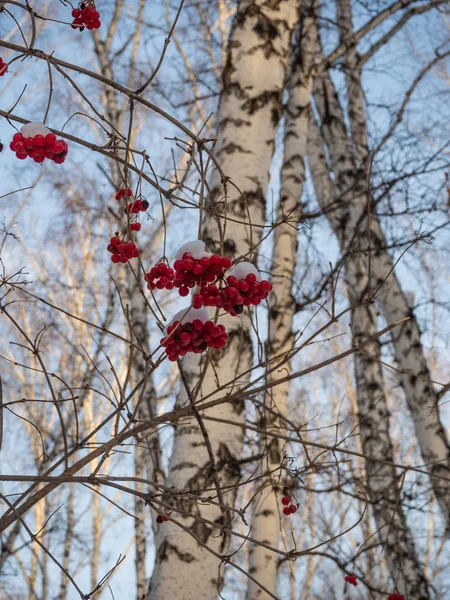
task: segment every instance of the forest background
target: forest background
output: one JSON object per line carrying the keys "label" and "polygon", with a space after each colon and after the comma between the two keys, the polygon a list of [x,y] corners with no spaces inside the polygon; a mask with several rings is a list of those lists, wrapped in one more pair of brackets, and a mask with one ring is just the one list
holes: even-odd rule
{"label": "forest background", "polygon": [[[449,6],[445,1],[325,0],[116,1],[97,2],[103,25],[95,31],[73,29],[69,2],[0,2],[0,55],[9,67],[0,78],[1,185],[0,367],[2,394],[0,598],[22,598],[253,599],[385,598],[397,592],[409,599],[444,598],[449,594],[450,445],[448,440],[449,254],[448,128]],[[226,348],[169,363],[160,344],[162,329],[189,301],[174,290],[148,291],[143,275],[163,257],[172,262],[181,244],[201,238],[209,249],[239,262],[251,260],[274,287],[266,302],[236,318],[208,309],[230,333]],[[42,121],[70,145],[63,165],[18,160],[8,147],[13,135],[26,121]],[[150,203],[135,235],[114,193],[127,186]],[[125,265],[111,263],[106,246],[116,231],[135,240],[142,255]],[[284,515],[283,496],[296,506],[296,514]],[[356,575],[357,587],[344,579]]]}

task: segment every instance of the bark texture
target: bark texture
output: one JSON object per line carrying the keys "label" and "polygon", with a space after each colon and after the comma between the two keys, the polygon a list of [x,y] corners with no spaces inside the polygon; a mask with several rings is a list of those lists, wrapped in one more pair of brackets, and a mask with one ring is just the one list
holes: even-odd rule
{"label": "bark texture", "polygon": [[[361,252],[370,252],[370,286],[387,322],[391,323],[405,317],[410,319],[391,333],[397,363],[403,373],[401,379],[423,459],[432,475],[431,483],[449,530],[450,520],[450,449],[448,440],[439,415],[439,397],[433,384],[421,338],[421,334],[413,309],[409,304],[395,271],[394,260],[387,250],[386,239],[378,216],[372,205],[368,219],[369,170],[367,162],[367,130],[361,80],[356,50],[352,50],[344,62],[346,71],[350,132],[346,128],[344,112],[329,73],[316,80],[314,97],[320,116],[323,136],[328,148],[330,165],[336,177],[335,183],[337,190],[334,205],[328,209],[337,213],[344,228],[350,220],[354,223],[353,232],[345,241],[345,254],[355,242],[355,236],[358,230],[364,230],[367,234],[359,240]],[[340,0],[337,4],[341,39],[346,37],[353,28],[349,0]]]}
{"label": "bark texture", "polygon": [[[388,464],[375,463],[366,459],[366,485],[375,520],[391,574],[400,592],[411,598],[422,600],[429,598],[428,585],[417,557],[413,539],[398,497],[400,490],[396,469]],[[360,236],[366,233],[361,227],[357,235],[350,219],[344,228],[337,212],[328,210],[335,197],[327,195],[332,189],[325,161],[325,152],[318,127],[313,116],[310,122],[308,150],[311,171],[318,201],[326,214],[343,250],[347,252],[345,266],[345,280],[351,305],[351,323],[354,345],[358,344],[377,331],[377,313],[373,302],[368,298],[369,278],[365,254],[361,252]],[[389,429],[389,413],[386,400],[380,358],[380,342],[376,340],[354,355],[355,374],[360,435],[364,454],[379,458],[389,463],[394,463],[393,449]],[[349,237],[354,240],[354,246],[349,250],[346,243]],[[325,188],[321,187],[323,181],[329,181]]]}
{"label": "bark texture", "polygon": [[[256,251],[263,231],[259,226],[265,222],[265,198],[274,146],[275,133],[282,111],[282,100],[292,33],[298,14],[298,0],[246,0],[240,2],[231,29],[218,116],[218,140],[216,154],[227,180],[223,182],[218,171],[213,174],[210,186],[211,193],[205,206],[206,214],[203,230],[203,239],[211,250],[223,251],[234,259],[256,260]],[[156,563],[148,594],[149,600],[162,600],[168,598],[188,600],[210,600],[216,596],[222,584],[223,568],[219,571],[218,555],[225,554],[230,540],[201,519],[229,525],[230,513],[213,505],[203,505],[185,496],[183,503],[172,496],[170,500],[179,508],[198,514],[195,520],[174,515],[187,528],[188,532],[166,522],[158,535]],[[203,428],[191,418],[189,425],[178,424],[176,428],[168,484],[175,490],[217,497],[217,481],[223,490],[221,500],[228,506],[233,505],[236,492],[232,486],[238,482],[240,474],[239,460],[243,438],[242,429],[208,422]],[[234,391],[242,382],[248,381],[253,355],[248,317],[240,319],[222,319],[229,333],[229,343],[222,351],[214,353],[207,364],[190,358],[183,361],[184,380],[192,401],[193,393],[199,398],[223,388]],[[244,419],[244,403],[239,401],[219,406],[211,412],[214,416],[242,423]],[[206,372],[197,391],[195,387],[204,367]],[[184,390],[179,402],[187,401]],[[216,555],[202,547],[202,543],[208,546]],[[213,452],[207,452],[207,442]]]}
{"label": "bark texture", "polygon": [[[270,273],[273,289],[270,300],[269,352],[270,367],[279,364],[285,376],[292,370],[289,355],[294,345],[293,323],[296,307],[293,290],[298,244],[298,230],[302,217],[301,200],[305,175],[305,161],[312,78],[310,72],[314,57],[312,43],[314,36],[315,20],[312,16],[316,3],[310,0],[302,3],[299,22],[293,44],[288,82],[288,101],[285,109],[284,142],[284,153],[281,175],[280,195],[277,211]],[[270,438],[270,444],[263,435],[259,449],[265,456],[260,466],[252,523],[252,536],[274,547],[279,547],[280,531],[280,489],[278,469],[282,459],[282,441],[276,438]],[[276,594],[278,566],[278,557],[263,546],[251,544],[249,548],[249,572],[272,593]],[[283,416],[287,417],[290,382],[285,382],[270,390],[265,399],[271,411],[262,412],[259,425],[263,429],[271,429],[282,433],[284,429]],[[247,599],[254,600],[267,597],[266,593],[250,579]]]}

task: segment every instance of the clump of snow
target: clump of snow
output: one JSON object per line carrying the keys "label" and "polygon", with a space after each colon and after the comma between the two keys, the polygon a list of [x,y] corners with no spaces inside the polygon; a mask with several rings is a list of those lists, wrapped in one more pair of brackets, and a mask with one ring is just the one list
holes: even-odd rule
{"label": "clump of snow", "polygon": [[195,259],[199,260],[204,257],[209,257],[212,255],[206,250],[205,243],[201,240],[196,240],[186,243],[180,247],[175,256],[175,260],[181,260],[184,253],[188,253]]}
{"label": "clump of snow", "polygon": [[234,277],[239,280],[245,279],[248,274],[253,274],[256,276],[256,280],[259,282],[262,278],[258,270],[254,265],[254,264],[246,261],[237,264],[232,270],[229,275]]}
{"label": "clump of snow", "polygon": [[167,336],[167,328],[171,325],[176,321],[183,323],[191,323],[197,319],[203,322],[209,321],[209,314],[206,308],[202,307],[198,309],[191,307],[185,307],[174,315],[172,319],[164,329],[164,332]]}
{"label": "clump of snow", "polygon": [[24,138],[33,137],[36,135],[41,135],[45,136],[49,133],[51,133],[49,129],[42,123],[38,122],[32,122],[22,125],[21,132]]}

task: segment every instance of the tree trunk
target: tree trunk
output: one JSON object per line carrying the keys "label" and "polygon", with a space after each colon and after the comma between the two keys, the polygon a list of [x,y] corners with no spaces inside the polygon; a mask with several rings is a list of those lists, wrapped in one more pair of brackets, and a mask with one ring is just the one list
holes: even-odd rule
{"label": "tree trunk", "polygon": [[[394,269],[394,262],[386,249],[386,241],[378,216],[371,206],[370,221],[367,217],[368,176],[361,144],[349,138],[345,122],[344,112],[329,74],[324,73],[321,83],[315,86],[314,96],[322,124],[322,133],[328,146],[331,167],[336,175],[336,186],[340,197],[336,196],[336,204],[332,210],[338,212],[343,223],[350,219],[354,224],[354,229],[368,230],[370,224],[371,259],[370,264],[370,284],[387,322],[391,323],[408,316],[408,321],[392,331],[391,335],[398,367],[404,372],[401,378],[422,456],[432,476],[431,483],[450,532],[450,449],[447,437],[439,416],[439,398],[433,384],[421,340],[420,330],[412,308],[409,306]],[[358,71],[356,66],[352,73],[352,86],[348,88],[349,104],[358,119],[356,125],[349,127],[354,135],[360,130],[360,121],[364,114],[363,98],[360,81],[356,81]],[[367,234],[361,241],[361,250],[369,251],[369,238]],[[347,241],[346,253],[354,240],[351,236]],[[351,16],[347,8],[345,13],[347,21]],[[341,5],[346,4],[348,0],[341,0]],[[368,134],[361,135],[364,141]],[[353,119],[349,113],[350,124]],[[348,199],[343,200],[344,193]],[[347,28],[352,27],[351,21]]]}
{"label": "tree trunk", "polygon": [[[296,306],[293,289],[298,243],[298,230],[302,217],[301,200],[305,175],[305,162],[311,88],[310,70],[314,56],[312,52],[311,43],[315,21],[311,16],[315,1],[302,2],[300,20],[290,62],[290,74],[288,82],[288,100],[285,112],[284,141],[284,157],[281,172],[281,185],[274,237],[274,242],[270,272],[273,289],[270,300],[269,323],[269,351],[270,367],[285,361],[282,365],[283,375],[289,374],[291,369],[289,354],[294,347],[293,323]],[[252,537],[278,548],[280,535],[280,502],[278,476],[270,475],[280,467],[282,459],[282,441],[273,437],[269,444],[263,435],[260,441],[260,450],[265,456],[260,466],[252,523]],[[278,557],[272,552],[258,544],[250,544],[249,551],[250,573],[272,593],[276,593],[278,565]],[[274,429],[281,434],[284,430],[283,421],[277,415],[288,417],[288,401],[290,382],[285,382],[273,388],[265,397],[271,412],[263,413],[258,427]],[[248,599],[253,600],[268,596],[254,581],[249,580]]]}
{"label": "tree trunk", "polygon": [[[392,578],[397,584],[399,591],[411,598],[422,600],[429,598],[428,585],[417,557],[413,541],[398,496],[400,492],[396,471],[392,464],[394,460],[389,430],[389,413],[386,400],[380,360],[380,342],[376,340],[354,355],[359,424],[363,453],[384,460],[387,464],[365,460],[367,491]],[[367,232],[361,227],[357,236],[350,220],[346,221],[348,227],[343,227],[342,215],[335,210],[330,210],[336,197],[328,195],[334,190],[328,175],[324,149],[319,130],[313,116],[311,116],[308,145],[308,158],[318,201],[339,240],[342,251],[348,252],[345,267],[345,279],[352,308],[351,315],[352,332],[355,346],[377,332],[377,317],[375,307],[367,295],[369,288],[369,277],[365,256],[360,250],[359,237]],[[354,239],[352,251],[348,251],[348,239]],[[342,205],[345,200],[341,198]]]}
{"label": "tree trunk", "polygon": [[[223,252],[233,259],[243,258],[256,260],[256,251],[263,231],[258,225],[265,223],[265,198],[274,146],[275,133],[281,114],[283,93],[292,33],[298,14],[298,0],[244,0],[239,3],[231,30],[218,117],[218,141],[215,152],[223,171],[230,181],[222,182],[219,172],[214,173],[210,186],[211,194],[205,207],[206,215],[203,230],[203,238],[209,249]],[[191,420],[189,425],[178,424],[175,429],[174,445],[170,464],[169,485],[175,489],[200,493],[209,488],[208,495],[215,494],[217,484],[223,489],[239,482],[240,470],[238,462],[243,442],[243,432],[241,428],[208,422],[207,433],[213,456],[205,450],[205,428],[203,432],[198,422]],[[212,600],[222,585],[223,565],[219,573],[219,559],[200,546],[196,539],[175,525],[164,523],[158,536],[156,564],[148,595],[149,600],[161,600],[179,595],[179,580],[183,580],[183,600]],[[231,390],[248,380],[253,356],[248,317],[222,319],[229,333],[228,345],[222,350],[211,355],[209,364],[190,358],[182,362],[190,397],[204,367],[206,371],[197,397],[216,392],[222,386]],[[179,509],[184,508],[198,515],[194,521],[173,513],[198,539],[220,555],[226,553],[229,538],[201,521],[204,517],[219,524],[229,522],[229,513],[213,505],[205,506],[186,498],[183,502],[171,500]],[[219,406],[208,414],[240,423],[244,422],[244,402],[237,401]],[[233,506],[236,492],[232,487],[221,493],[221,499],[227,506]],[[187,398],[184,391],[179,401]],[[171,576],[177,572],[177,581]]]}

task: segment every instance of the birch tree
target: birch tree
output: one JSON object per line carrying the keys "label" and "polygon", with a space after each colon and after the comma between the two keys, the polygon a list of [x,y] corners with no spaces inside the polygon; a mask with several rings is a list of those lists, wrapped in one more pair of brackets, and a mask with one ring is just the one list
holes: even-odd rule
{"label": "birch tree", "polygon": [[[307,138],[312,77],[311,73],[314,59],[313,42],[316,35],[314,13],[317,7],[315,2],[303,2],[290,60],[290,70],[287,86],[288,98],[284,113],[285,119],[284,127],[283,160],[281,171],[281,187],[273,239],[273,250],[270,270],[274,289],[269,314],[270,321],[268,354],[274,365],[282,364],[283,373],[291,373],[289,355],[295,347],[293,326],[296,304],[293,287],[298,249],[298,230],[303,217],[301,200],[305,175],[306,142]],[[252,525],[253,534],[257,539],[276,547],[280,538],[280,488],[277,470],[282,461],[282,440],[266,438],[262,435],[261,449],[265,455],[261,469],[262,478],[258,481]],[[269,590],[276,594],[278,567],[278,559],[274,554],[262,546],[255,544],[249,548],[250,572]],[[283,420],[278,417],[288,418],[290,381],[277,386],[266,395],[266,402],[273,412],[263,412],[260,421],[261,429],[273,429],[284,432]],[[248,592],[249,599],[265,597],[263,590],[251,580]]]}
{"label": "birch tree", "polygon": [[[344,64],[346,75],[350,132],[346,128],[343,111],[337,93],[329,76],[316,85],[315,96],[322,125],[322,132],[328,148],[331,168],[336,175],[334,202],[331,210],[336,212],[343,224],[357,215],[355,222],[358,229],[370,228],[370,232],[361,243],[361,250],[370,252],[370,286],[388,322],[409,317],[392,336],[396,360],[402,374],[401,378],[422,455],[432,475],[431,483],[446,520],[449,514],[449,446],[439,415],[439,396],[432,382],[420,337],[420,332],[413,309],[408,303],[395,272],[395,264],[386,249],[386,240],[374,208],[368,199],[367,183],[369,167],[367,159],[367,135],[361,77],[361,69],[371,52],[359,57],[354,49],[346,57]],[[337,2],[341,39],[344,43],[353,29],[350,6],[347,0]],[[354,243],[354,233],[346,238],[344,254],[349,251]],[[344,193],[350,197],[349,201],[344,201]],[[377,157],[372,152],[371,161]],[[371,215],[366,219],[368,210]],[[387,141],[384,135],[382,143]],[[405,101],[410,97],[408,92]],[[392,127],[388,135],[393,133]]]}
{"label": "birch tree", "polygon": [[[210,249],[223,251],[234,259],[256,260],[262,225],[265,220],[265,197],[274,145],[275,132],[282,112],[282,99],[292,33],[298,13],[298,3],[294,0],[275,1],[239,1],[231,29],[217,121],[217,143],[215,151],[226,180],[217,171],[213,173],[209,195],[205,202],[205,218],[202,238]],[[178,585],[170,575],[176,570],[184,580],[184,594],[186,599],[214,597],[222,585],[218,556],[226,552],[228,540],[211,526],[186,520],[184,525],[192,529],[189,536],[171,526],[164,529],[158,541],[157,559],[149,593],[149,600],[163,599],[176,593]],[[207,423],[207,435],[201,425],[177,426],[169,471],[169,482],[179,490],[206,490],[218,480],[219,486],[229,491],[217,500],[232,506],[235,494],[234,487],[239,480],[239,458],[242,446],[243,432],[240,428]],[[201,365],[200,385],[196,388],[199,369],[196,363],[185,363],[184,385],[188,386],[189,399],[215,393],[216,388],[234,391],[241,381],[246,381],[251,371],[253,357],[249,323],[244,319],[238,326],[230,320],[225,321],[229,334],[229,342],[225,350],[208,365]],[[244,403],[238,399],[206,414],[237,423],[244,423]],[[206,515],[210,523],[229,524],[230,515],[222,505],[222,515],[217,507],[202,508],[189,503],[189,511]],[[205,552],[200,544],[208,544],[215,554]],[[212,452],[204,453],[208,435]]]}

